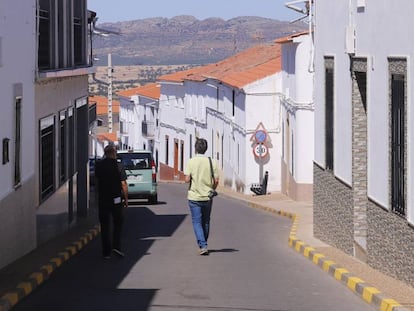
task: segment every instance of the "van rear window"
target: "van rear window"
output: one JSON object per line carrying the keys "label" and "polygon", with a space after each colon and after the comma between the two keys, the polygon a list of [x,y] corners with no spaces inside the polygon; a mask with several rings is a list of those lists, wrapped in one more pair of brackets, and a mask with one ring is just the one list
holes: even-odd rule
{"label": "van rear window", "polygon": [[118,154],[118,159],[120,159],[125,169],[131,170],[136,169],[140,169],[151,168],[151,155],[147,153],[126,153],[124,154]]}

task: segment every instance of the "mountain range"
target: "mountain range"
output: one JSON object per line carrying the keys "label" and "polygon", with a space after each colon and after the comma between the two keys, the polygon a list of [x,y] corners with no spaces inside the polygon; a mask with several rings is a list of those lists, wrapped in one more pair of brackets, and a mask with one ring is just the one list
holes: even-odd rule
{"label": "mountain range", "polygon": [[268,18],[247,16],[234,18],[227,20],[219,18],[211,18],[200,20],[192,16],[184,15],[171,18],[159,17],[113,23],[102,23],[97,25],[98,28],[117,32],[121,34],[111,34],[107,36],[94,35],[93,42],[93,51],[98,60],[94,62],[98,66],[106,66],[108,53],[112,53],[113,65],[165,65],[188,64],[200,65],[217,62],[257,44],[273,41],[278,38],[307,29],[307,25],[302,22],[291,23]]}

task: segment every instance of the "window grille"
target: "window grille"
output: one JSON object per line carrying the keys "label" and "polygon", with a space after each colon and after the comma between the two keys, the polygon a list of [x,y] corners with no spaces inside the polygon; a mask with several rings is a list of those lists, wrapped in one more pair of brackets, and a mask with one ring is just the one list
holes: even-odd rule
{"label": "window grille", "polygon": [[334,167],[334,70],[331,68],[326,68],[325,73],[325,147],[326,165],[326,169],[333,171]]}
{"label": "window grille", "polygon": [[399,215],[405,216],[406,212],[405,201],[405,184],[404,179],[405,165],[405,76],[400,74],[393,74],[391,77],[391,179],[392,187],[391,191],[392,211]]}
{"label": "window grille", "polygon": [[54,131],[55,121],[54,116],[53,116],[42,119],[40,122],[40,194],[41,200],[46,199],[54,190],[54,169],[55,165],[54,158],[54,149],[55,129]]}

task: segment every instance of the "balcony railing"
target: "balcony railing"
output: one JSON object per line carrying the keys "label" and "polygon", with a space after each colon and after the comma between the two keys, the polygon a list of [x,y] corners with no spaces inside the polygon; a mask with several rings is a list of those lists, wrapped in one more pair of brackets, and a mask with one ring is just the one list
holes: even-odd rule
{"label": "balcony railing", "polygon": [[147,138],[153,138],[155,135],[155,126],[154,122],[142,121],[142,135]]}

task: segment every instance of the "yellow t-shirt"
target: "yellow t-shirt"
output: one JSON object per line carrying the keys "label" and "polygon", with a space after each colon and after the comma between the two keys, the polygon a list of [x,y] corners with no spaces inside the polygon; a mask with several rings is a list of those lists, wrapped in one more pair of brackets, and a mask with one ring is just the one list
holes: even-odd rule
{"label": "yellow t-shirt", "polygon": [[[210,190],[212,190],[213,181],[211,175],[211,170],[208,157],[204,155],[197,154],[197,155],[189,160],[186,167],[185,172],[184,170],[185,175],[191,176],[191,186],[188,191],[188,200],[197,201],[209,201],[208,194]],[[214,178],[218,178],[218,171],[216,162],[213,158],[212,161]]]}

